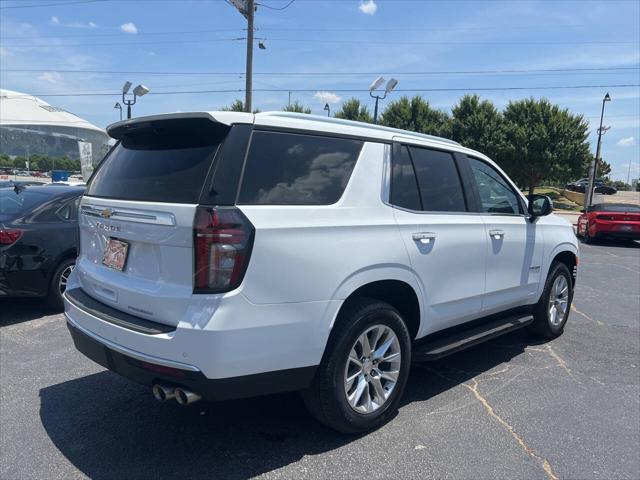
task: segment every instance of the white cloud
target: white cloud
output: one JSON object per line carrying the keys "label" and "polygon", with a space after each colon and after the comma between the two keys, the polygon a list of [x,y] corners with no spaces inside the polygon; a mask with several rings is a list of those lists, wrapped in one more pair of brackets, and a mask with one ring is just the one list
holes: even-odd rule
{"label": "white cloud", "polygon": [[91,21],[88,23],[89,27],[94,28],[96,27],[96,24],[93,22]]}
{"label": "white cloud", "polygon": [[630,147],[635,145],[636,143],[635,138],[632,136],[629,137],[621,138],[617,143],[618,146],[625,147]]}
{"label": "white cloud", "polygon": [[131,34],[137,34],[138,30],[136,26],[133,22],[129,22],[124,24],[123,23],[120,27],[120,28],[123,32]]}
{"label": "white cloud", "polygon": [[312,96],[316,99],[326,103],[333,104],[340,102],[341,98],[341,97],[336,94],[332,92],[324,91],[318,91]]}
{"label": "white cloud", "polygon": [[62,83],[62,76],[57,72],[45,72],[38,76],[39,80],[53,84],[58,84]]}
{"label": "white cloud", "polygon": [[55,24],[59,24],[60,22],[58,17],[56,16],[52,16],[51,19],[51,23]]}
{"label": "white cloud", "polygon": [[360,0],[360,3],[358,7],[361,12],[368,15],[373,15],[375,14],[377,10],[377,6],[374,0],[365,0],[367,1]]}

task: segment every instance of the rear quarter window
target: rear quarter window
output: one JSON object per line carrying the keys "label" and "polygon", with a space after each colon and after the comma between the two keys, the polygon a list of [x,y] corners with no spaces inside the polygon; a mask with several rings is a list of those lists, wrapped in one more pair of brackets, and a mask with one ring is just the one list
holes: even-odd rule
{"label": "rear quarter window", "polygon": [[248,205],[329,205],[338,201],[345,189],[363,145],[364,141],[312,135],[275,132],[255,131],[252,136],[251,144],[244,169],[238,203]]}
{"label": "rear quarter window", "polygon": [[49,201],[53,197],[48,194],[26,189],[17,192],[12,188],[4,188],[0,190],[0,221],[7,221],[21,217],[36,207]]}

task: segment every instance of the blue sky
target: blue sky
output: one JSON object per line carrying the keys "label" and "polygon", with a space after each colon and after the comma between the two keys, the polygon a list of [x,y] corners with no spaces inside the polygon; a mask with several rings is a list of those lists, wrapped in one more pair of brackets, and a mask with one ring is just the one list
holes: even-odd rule
{"label": "blue sky", "polygon": [[[502,109],[508,101],[531,96],[544,97],[576,113],[584,114],[593,125],[591,137],[593,142],[603,96],[608,90],[614,100],[606,106],[605,123],[612,128],[604,137],[603,157],[613,165],[613,178],[626,180],[628,167],[632,162],[632,177],[639,177],[640,139],[640,1],[545,1],[318,0],[297,0],[283,10],[290,0],[261,0],[256,13],[256,36],[263,39],[267,50],[254,50],[254,88],[273,91],[255,91],[254,106],[263,110],[278,109],[288,102],[288,93],[320,115],[327,100],[335,110],[343,100],[355,96],[373,105],[365,90],[378,73],[400,80],[390,99],[420,93],[436,107],[448,111],[465,92],[476,92]],[[145,84],[155,93],[138,100],[134,116],[170,111],[213,110],[244,96],[243,92],[214,92],[161,95],[157,93],[180,91],[243,90],[245,53],[246,20],[230,5],[223,0],[0,0],[0,85],[4,88],[34,94],[100,93],[105,95],[43,97],[50,102],[104,127],[119,117],[113,107],[124,80]],[[593,86],[603,87],[573,89],[534,89],[530,87]],[[180,72],[184,75],[159,75],[150,72]],[[85,73],[89,70],[108,73]],[[484,90],[514,88],[518,90]]]}

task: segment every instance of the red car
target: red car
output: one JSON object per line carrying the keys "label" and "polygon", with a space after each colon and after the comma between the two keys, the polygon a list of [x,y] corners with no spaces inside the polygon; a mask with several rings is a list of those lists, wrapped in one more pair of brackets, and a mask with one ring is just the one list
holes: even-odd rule
{"label": "red car", "polygon": [[577,229],[577,234],[582,237],[585,243],[589,243],[592,241],[602,237],[611,237],[623,239],[640,240],[640,205],[612,203],[607,203],[603,204],[596,204],[592,206],[578,218]]}

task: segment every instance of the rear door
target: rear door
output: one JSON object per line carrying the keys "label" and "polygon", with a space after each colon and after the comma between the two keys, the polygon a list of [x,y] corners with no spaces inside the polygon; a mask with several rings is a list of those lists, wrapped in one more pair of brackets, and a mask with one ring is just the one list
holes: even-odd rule
{"label": "rear door", "polygon": [[485,286],[485,267],[487,243],[484,225],[480,216],[469,213],[468,203],[459,169],[452,153],[423,147],[394,144],[390,202],[395,208],[394,213],[413,267],[422,284],[428,329],[426,333],[455,325],[477,317],[480,313]]}
{"label": "rear door", "polygon": [[132,124],[129,130],[120,133],[120,142],[101,163],[90,181],[80,207],[79,223],[80,233],[80,253],[76,273],[82,289],[93,298],[122,311],[164,324],[177,325],[187,309],[193,290],[193,238],[194,216],[217,153],[229,130],[228,126],[213,122],[210,118],[176,118]]}
{"label": "rear door", "polygon": [[542,276],[541,268],[543,253],[543,230],[536,222],[530,222],[524,208],[524,202],[509,181],[496,168],[486,161],[472,157],[467,157],[469,167],[471,171],[478,200],[477,207],[481,214],[486,230],[487,254],[486,292],[483,302],[483,311],[487,314],[528,303],[537,292]]}

